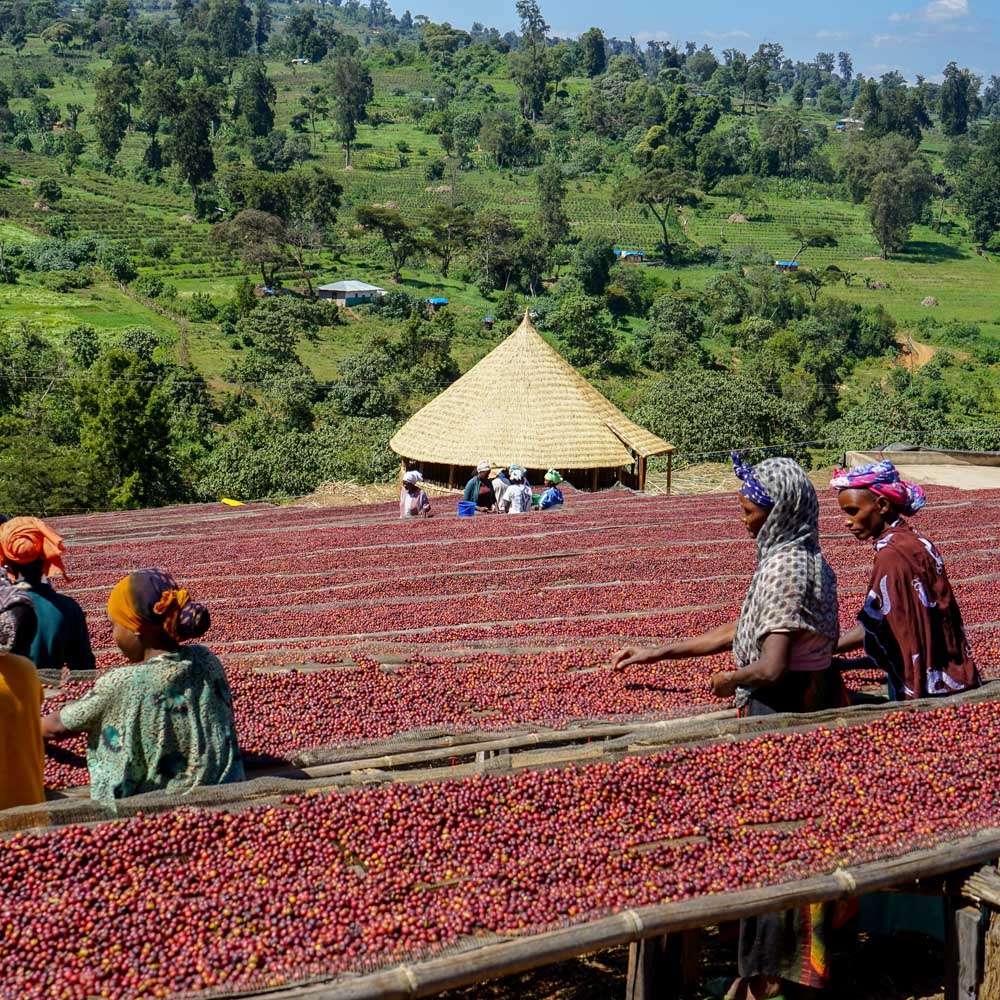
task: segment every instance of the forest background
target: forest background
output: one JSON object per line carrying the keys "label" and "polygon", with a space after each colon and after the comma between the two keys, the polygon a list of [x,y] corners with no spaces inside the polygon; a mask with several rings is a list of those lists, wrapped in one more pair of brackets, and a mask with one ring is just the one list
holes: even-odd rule
{"label": "forest background", "polygon": [[[576,38],[554,38],[535,0],[517,0],[518,32],[435,23],[377,0],[302,4],[209,0],[132,4],[124,0],[3,0],[0,17],[0,511],[45,514],[235,497],[245,500],[305,494],[327,480],[386,481],[399,468],[386,443],[398,424],[495,346],[530,307],[543,334],[615,403],[676,446],[680,463],[715,458],[728,448],[777,449],[817,464],[844,450],[904,441],[928,446],[1000,449],[1000,81],[948,62],[940,82],[858,75],[846,50],[793,61],[776,41],[749,51],[616,38],[595,27]],[[314,296],[317,285],[347,278],[389,289],[377,304],[341,309]],[[643,264],[624,262],[625,250],[642,251]]]}

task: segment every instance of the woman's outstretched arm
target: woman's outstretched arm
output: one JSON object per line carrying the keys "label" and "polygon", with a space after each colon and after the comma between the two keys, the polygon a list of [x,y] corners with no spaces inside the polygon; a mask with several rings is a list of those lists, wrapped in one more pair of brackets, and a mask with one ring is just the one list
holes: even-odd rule
{"label": "woman's outstretched arm", "polygon": [[612,658],[610,666],[616,671],[635,664],[652,663],[667,659],[680,659],[711,655],[731,649],[735,635],[737,622],[730,622],[691,638],[679,640],[663,646],[646,648],[630,646],[617,651]]}

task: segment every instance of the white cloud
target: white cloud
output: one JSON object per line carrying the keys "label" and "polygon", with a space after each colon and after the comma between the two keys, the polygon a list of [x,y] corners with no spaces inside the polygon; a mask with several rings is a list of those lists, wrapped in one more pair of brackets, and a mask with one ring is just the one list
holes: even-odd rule
{"label": "white cloud", "polygon": [[969,0],[930,0],[925,5],[913,11],[907,12],[897,12],[890,15],[889,20],[896,23],[910,21],[942,22],[956,20],[967,16],[971,13]]}
{"label": "white cloud", "polygon": [[716,32],[704,31],[703,36],[717,42],[742,39],[747,40],[753,37],[750,33],[744,30],[733,30],[725,32]]}
{"label": "white cloud", "polygon": [[827,30],[821,30],[816,32],[815,36],[817,40],[837,41],[841,41],[845,40],[849,37],[847,31]]}
{"label": "white cloud", "polygon": [[664,42],[670,43],[675,39],[667,32],[659,30],[657,31],[640,31],[634,35],[637,42],[644,44],[649,41]]}

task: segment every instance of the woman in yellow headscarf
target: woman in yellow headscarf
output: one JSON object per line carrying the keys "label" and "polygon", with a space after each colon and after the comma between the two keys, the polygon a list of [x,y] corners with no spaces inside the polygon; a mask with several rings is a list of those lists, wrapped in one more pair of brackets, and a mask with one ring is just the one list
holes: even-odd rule
{"label": "woman in yellow headscarf", "polygon": [[117,583],[107,602],[115,641],[132,665],[103,673],[87,695],[43,719],[43,732],[49,740],[82,731],[89,733],[88,758],[92,798],[107,801],[155,790],[185,792],[196,786],[242,781],[244,772],[236,734],[230,689],[220,661],[205,646],[187,643],[204,635],[210,626],[209,609],[191,600],[188,591],[161,569],[137,571]]}

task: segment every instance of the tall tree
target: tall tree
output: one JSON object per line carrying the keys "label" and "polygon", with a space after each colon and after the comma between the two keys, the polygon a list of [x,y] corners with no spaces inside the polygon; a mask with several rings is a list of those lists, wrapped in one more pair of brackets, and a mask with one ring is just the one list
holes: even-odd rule
{"label": "tall tree", "polygon": [[329,103],[326,95],[319,90],[314,93],[311,92],[300,97],[300,103],[308,117],[311,131],[315,136],[316,130],[316,118],[321,117],[327,114],[329,110]]}
{"label": "tall tree", "polygon": [[587,76],[593,78],[604,72],[607,60],[606,53],[606,41],[603,33],[599,28],[593,27],[581,35],[579,41],[581,51],[582,67]]}
{"label": "tall tree", "polygon": [[438,260],[441,274],[447,278],[452,263],[456,255],[468,247],[472,238],[475,224],[472,212],[464,206],[437,205],[428,212],[424,223],[429,235],[427,242],[427,252]]}
{"label": "tall tree", "polygon": [[261,54],[270,34],[272,26],[272,14],[268,0],[255,0],[254,9],[254,43],[257,54]]}
{"label": "tall tree", "polygon": [[981,109],[981,103],[978,96],[981,80],[967,69],[959,69],[956,63],[952,60],[944,70],[944,81],[941,85],[939,96],[941,125],[945,134],[953,136],[966,133],[970,119],[977,117]]}
{"label": "tall tree", "polygon": [[258,56],[244,61],[234,92],[233,118],[238,120],[242,120],[251,135],[259,137],[269,134],[274,126],[274,107],[277,96],[275,86],[268,76],[264,59]]}
{"label": "tall tree", "polygon": [[120,75],[114,67],[98,70],[95,79],[95,100],[91,118],[94,124],[99,148],[106,164],[106,168],[109,173],[121,147],[129,121],[129,115],[125,102]]}
{"label": "tall tree", "polygon": [[251,25],[252,15],[248,6],[241,0],[209,0],[206,24],[206,30],[213,41],[220,56],[225,59],[235,59],[245,54],[250,48],[253,41],[253,31]]}
{"label": "tall tree", "polygon": [[616,191],[615,200],[618,205],[635,203],[654,216],[661,228],[662,238],[661,249],[665,258],[669,259],[671,255],[671,242],[669,232],[669,221],[677,205],[690,201],[693,178],[684,170],[654,169],[623,182]]}
{"label": "tall tree", "polygon": [[214,176],[216,166],[211,144],[212,127],[219,114],[218,97],[214,90],[200,83],[192,83],[182,92],[180,110],[175,118],[170,146],[174,161],[177,165],[182,179],[190,186],[193,195],[197,194],[198,188]]}
{"label": "tall tree", "polygon": [[525,117],[536,121],[542,110],[553,75],[553,65],[546,48],[546,36],[549,29],[536,0],[517,0],[516,9],[521,25],[521,39],[520,48],[508,58],[511,74],[519,89],[521,110]]}
{"label": "tall tree", "polygon": [[63,169],[67,176],[72,175],[85,148],[85,142],[83,136],[77,131],[70,129],[63,132],[61,141],[62,149],[62,161]]}
{"label": "tall tree", "polygon": [[355,210],[357,221],[363,228],[377,233],[381,238],[391,258],[393,267],[392,280],[397,283],[402,280],[401,269],[420,248],[420,242],[415,228],[406,221],[397,209],[375,205],[358,205]]}
{"label": "tall tree", "polygon": [[732,48],[724,51],[723,55],[726,62],[726,67],[732,80],[741,96],[741,109],[745,114],[749,88],[751,67],[749,59],[742,51]]}
{"label": "tall tree", "polygon": [[841,50],[838,54],[838,68],[842,81],[846,84],[850,83],[853,77],[853,61],[849,52]]}
{"label": "tall tree", "polygon": [[1000,229],[1000,123],[994,123],[987,129],[980,146],[973,154],[959,176],[958,193],[963,210],[970,219],[975,237],[982,246],[988,244]]}
{"label": "tall tree", "polygon": [[333,101],[333,118],[337,138],[343,143],[345,150],[345,166],[351,166],[351,147],[356,138],[358,124],[367,120],[367,108],[375,95],[370,72],[362,60],[354,55],[343,55],[334,60],[329,79],[329,85]]}
{"label": "tall tree", "polygon": [[163,67],[150,67],[145,71],[141,87],[141,107],[147,130],[151,137],[156,138],[161,120],[172,120],[181,108],[181,94],[176,72],[173,67]]}
{"label": "tall tree", "polygon": [[566,194],[565,180],[560,165],[551,159],[541,167],[536,176],[538,199],[538,210],[542,234],[548,244],[552,246],[565,241],[569,233],[570,224],[564,205]]}
{"label": "tall tree", "polygon": [[[163,375],[161,367],[149,358],[122,352],[109,352],[98,361],[80,384],[78,398],[81,416],[80,436],[82,451],[99,456],[110,505],[117,508],[156,506],[178,499],[181,494],[181,482],[169,443],[171,438],[168,402],[158,387]],[[158,447],[151,450],[149,442],[158,442]]]}
{"label": "tall tree", "polygon": [[249,267],[259,268],[263,287],[273,287],[275,272],[284,261],[283,245],[284,229],[280,219],[271,213],[252,209],[243,209],[233,219],[218,223],[212,228],[212,238],[238,256]]}
{"label": "tall tree", "polygon": [[918,221],[934,190],[933,176],[923,159],[914,159],[901,168],[886,171],[876,176],[867,195],[866,202],[873,234],[882,251],[882,258],[887,260],[890,254],[905,249],[913,224]]}

